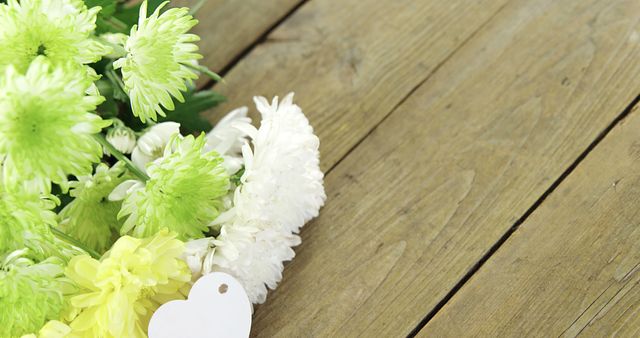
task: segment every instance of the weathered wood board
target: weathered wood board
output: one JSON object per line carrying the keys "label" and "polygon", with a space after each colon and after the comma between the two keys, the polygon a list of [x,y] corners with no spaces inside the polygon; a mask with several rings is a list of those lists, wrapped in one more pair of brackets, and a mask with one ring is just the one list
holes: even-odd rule
{"label": "weathered wood board", "polygon": [[213,121],[224,113],[240,105],[252,105],[253,95],[283,95],[296,90],[296,100],[304,109],[321,138],[322,167],[326,170],[343,158],[352,148],[434,71],[445,60],[497,11],[506,0],[486,0],[470,3],[466,1],[438,1],[312,0],[302,6],[267,37],[263,43],[259,44],[226,75],[226,83],[213,87],[228,97],[228,103],[214,110]]}
{"label": "weathered wood board", "polygon": [[640,203],[640,133],[640,111],[636,110],[612,130],[609,134],[547,199],[520,227],[500,249],[422,331],[425,336],[453,335],[458,336],[575,336],[581,333],[587,336],[602,337],[615,335],[623,337],[637,337],[640,329],[640,300],[638,268],[640,264],[640,214],[637,207]]}
{"label": "weathered wood board", "polygon": [[[395,7],[396,2],[343,1],[339,7],[332,1],[315,0],[306,4],[233,69],[228,76],[231,103],[248,99],[252,93],[275,94],[294,88],[322,139],[325,169],[343,157],[354,144],[389,113],[399,101],[401,105],[327,175],[328,203],[318,220],[304,228],[297,258],[286,268],[284,282],[255,313],[254,336],[359,335],[402,335],[408,333],[528,208],[633,99],[640,84],[637,67],[631,62],[640,56],[637,41],[637,1],[511,1],[494,16],[486,8],[497,2],[458,7],[436,1],[412,7]],[[454,44],[445,38],[456,29],[452,22],[464,23],[467,34],[461,48],[430,76],[422,59],[440,51],[436,46]],[[357,72],[349,70],[349,54],[358,50]],[[468,29],[469,23],[489,20],[476,35]],[[419,86],[405,101],[400,94],[409,92]],[[415,16],[430,18],[417,25]],[[348,42],[359,48],[344,47]]]}
{"label": "weathered wood board", "polygon": [[[207,0],[194,16],[199,20],[199,24],[191,31],[201,37],[199,44],[200,53],[205,57],[199,62],[214,71],[219,72],[228,66],[248,48],[252,46],[266,31],[281,20],[303,0]],[[172,0],[171,6],[186,6],[193,7],[199,0]],[[210,80],[203,76],[198,81],[200,87]]]}

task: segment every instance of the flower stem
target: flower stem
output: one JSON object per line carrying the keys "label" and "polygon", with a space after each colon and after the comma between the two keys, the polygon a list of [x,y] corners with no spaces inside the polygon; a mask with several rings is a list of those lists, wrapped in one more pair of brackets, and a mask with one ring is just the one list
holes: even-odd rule
{"label": "flower stem", "polygon": [[86,252],[91,256],[96,259],[100,259],[101,255],[78,240],[70,236],[58,229],[52,226],[50,226],[51,231],[58,237],[63,240],[76,247],[81,249]]}
{"label": "flower stem", "polygon": [[224,83],[224,79],[219,75],[214,72],[213,72],[206,67],[204,66],[191,64],[189,63],[181,63],[181,66],[182,65],[193,70],[198,71],[205,74],[215,81],[222,82]]}
{"label": "flower stem", "polygon": [[150,179],[149,176],[134,165],[129,158],[128,158],[120,152],[109,142],[105,138],[102,134],[95,134],[94,136],[97,141],[113,156],[120,161],[124,162],[128,169],[140,179],[144,182],[148,181]]}
{"label": "flower stem", "polygon": [[120,93],[119,97],[126,99],[128,96],[125,86],[121,79],[114,70],[111,65],[109,66],[108,66],[105,72],[105,75],[118,87],[114,89],[116,90]]}
{"label": "flower stem", "polygon": [[112,16],[105,20],[112,28],[114,28],[119,31],[125,33],[127,33],[128,27],[128,25],[115,17]]}

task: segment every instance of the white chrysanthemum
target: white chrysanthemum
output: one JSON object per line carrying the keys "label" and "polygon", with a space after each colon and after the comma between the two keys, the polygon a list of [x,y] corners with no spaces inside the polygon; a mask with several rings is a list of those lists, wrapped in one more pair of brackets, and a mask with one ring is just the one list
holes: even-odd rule
{"label": "white chrysanthemum", "polygon": [[215,250],[215,239],[211,237],[207,237],[188,241],[185,245],[185,249],[181,258],[186,262],[192,273],[192,279],[194,281],[202,275],[204,265],[205,266],[211,266],[211,264]]}
{"label": "white chrysanthemum", "polygon": [[146,165],[158,158],[162,157],[166,146],[173,136],[180,133],[180,124],[175,122],[163,122],[153,126],[139,138],[135,147],[132,152],[131,158],[133,163],[141,170],[146,171]]}
{"label": "white chrysanthemum", "polygon": [[269,289],[275,289],[282,276],[284,262],[292,260],[295,256],[295,251],[291,248],[301,243],[299,236],[279,230],[275,226],[265,223],[248,221],[243,223],[237,220],[236,224],[223,226],[220,235],[216,238],[209,237],[190,241],[186,243],[185,251],[182,257],[189,267],[195,280],[201,276],[217,271],[225,272],[234,276],[243,286],[246,291],[250,301],[254,304],[264,303]]}
{"label": "white chrysanthemum", "polygon": [[204,253],[191,254],[190,258],[203,257],[203,272],[224,271],[233,275],[242,283],[253,303],[262,303],[266,299],[267,287],[274,289],[280,280],[284,261],[292,259],[295,254],[291,247],[300,243],[299,237],[294,233],[309,220],[317,215],[325,199],[323,184],[323,175],[319,168],[318,140],[300,108],[292,103],[293,94],[289,94],[279,105],[276,97],[270,106],[264,98],[255,98],[256,104],[263,117],[260,129],[241,127],[253,140],[253,152],[247,144],[243,148],[245,171],[241,180],[242,184],[234,193],[234,207],[216,219],[215,225],[221,225],[221,232],[214,242],[216,247]]}
{"label": "white chrysanthemum", "polygon": [[45,56],[51,63],[56,64],[66,63],[72,60],[80,64],[87,64],[97,61],[105,54],[109,53],[111,48],[100,43],[93,36],[97,14],[101,8],[97,7],[87,9],[82,0],[23,0],[19,2],[15,0],[9,0],[7,4],[0,4],[0,72],[9,65],[13,65],[20,72],[25,72],[30,63],[39,55]]}
{"label": "white chrysanthemum", "polygon": [[323,174],[319,167],[319,140],[300,108],[292,102],[294,93],[290,93],[279,105],[277,96],[270,106],[264,97],[253,98],[263,117],[259,131],[252,127],[246,131],[253,141],[253,152],[248,144],[244,144],[243,151],[245,171],[242,177],[242,185],[235,197],[235,206],[250,219],[262,219],[277,224],[287,231],[296,232],[307,222],[318,215],[319,210],[323,205],[326,197],[323,184]]}
{"label": "white chrysanthemum", "polygon": [[282,277],[284,262],[292,260],[296,255],[292,247],[299,245],[301,241],[297,235],[280,230],[276,225],[255,221],[250,221],[246,223],[223,226],[220,234],[214,242],[213,256],[210,260],[211,264],[207,265],[208,261],[203,261],[204,275],[218,270],[235,276],[245,289],[251,302],[255,304],[260,304],[265,302],[268,291],[267,287],[274,290]]}
{"label": "white chrysanthemum", "polygon": [[251,126],[251,120],[247,115],[248,110],[247,107],[242,107],[232,111],[219,121],[211,131],[206,135],[207,141],[205,148],[208,151],[214,150],[224,157],[224,163],[225,167],[230,174],[236,173],[243,165],[242,154],[242,147],[246,142],[247,135],[244,131]]}
{"label": "white chrysanthemum", "polygon": [[143,123],[148,119],[156,121],[158,115],[165,116],[162,107],[171,110],[175,109],[172,96],[181,102],[185,101],[182,92],[187,90],[186,83],[197,78],[197,74],[190,68],[185,66],[202,57],[197,53],[198,47],[193,43],[199,40],[198,35],[186,33],[199,22],[188,14],[188,8],[171,8],[160,14],[160,10],[168,1],[159,6],[151,15],[147,18],[147,1],[145,0],[140,9],[138,25],[133,27],[125,45],[127,55],[113,63],[114,68],[121,68],[125,87],[130,97],[133,114],[139,117]]}

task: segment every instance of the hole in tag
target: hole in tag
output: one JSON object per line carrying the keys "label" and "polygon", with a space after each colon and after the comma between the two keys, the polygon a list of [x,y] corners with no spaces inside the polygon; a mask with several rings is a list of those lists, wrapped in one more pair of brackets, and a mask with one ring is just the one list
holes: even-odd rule
{"label": "hole in tag", "polygon": [[[220,272],[215,272],[200,277],[193,285],[186,300],[174,300],[160,306],[153,314],[148,327],[149,338],[201,337],[249,338],[252,318],[251,304],[242,285],[231,276]],[[210,329],[215,327],[215,332]]]}
{"label": "hole in tag", "polygon": [[218,290],[220,294],[225,294],[228,290],[228,285],[223,283],[219,286]]}

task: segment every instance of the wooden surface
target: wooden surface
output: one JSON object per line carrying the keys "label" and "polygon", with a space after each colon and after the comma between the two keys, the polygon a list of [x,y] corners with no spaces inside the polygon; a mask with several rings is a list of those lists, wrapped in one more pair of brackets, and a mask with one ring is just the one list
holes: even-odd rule
{"label": "wooden surface", "polygon": [[228,103],[218,109],[216,113],[223,113],[239,105],[252,105],[252,95],[273,96],[295,91],[297,101],[305,110],[321,139],[322,167],[327,169],[332,167],[402,102],[465,42],[478,28],[488,21],[506,0],[483,0],[470,4],[465,0],[416,2],[412,1],[313,0],[307,2],[285,21],[248,55],[239,62],[225,77],[227,84],[214,87],[228,97]]}
{"label": "wooden surface", "polygon": [[[195,15],[199,22],[192,32],[201,36],[202,40],[199,44],[200,52],[203,56],[201,63],[207,65],[213,72],[223,72],[239,58],[269,30],[298,5],[303,0],[207,0],[200,8]],[[172,0],[171,6],[186,6],[193,7],[200,0]],[[198,81],[199,87],[204,85],[210,80],[202,76]]]}
{"label": "wooden surface", "polygon": [[[634,111],[623,123],[617,120],[640,92],[640,2],[636,0],[502,0],[470,1],[325,0],[256,2],[235,0],[226,2],[224,11],[209,3],[198,16],[225,18],[207,29],[199,28],[206,60],[202,61],[213,69],[229,67],[225,84],[215,87],[229,97],[229,103],[210,113],[213,120],[233,107],[248,104],[253,95],[283,95],[293,90],[320,137],[328,200],[318,219],[304,227],[296,259],[286,266],[282,283],[255,312],[253,336],[404,336],[414,332],[428,337],[493,336],[609,335],[638,336],[640,301],[637,270],[640,253],[638,204],[640,187],[640,118]],[[262,20],[248,20],[243,14],[251,11]]]}
{"label": "wooden surface", "polygon": [[640,162],[640,111],[636,110],[613,130],[521,226],[499,250],[422,331],[423,335],[514,336],[518,335],[573,336],[582,333],[588,336],[605,337],[617,334],[623,337],[638,337],[640,333],[640,276],[637,272],[640,265],[640,217],[638,206],[640,202],[640,175],[638,169]]}

